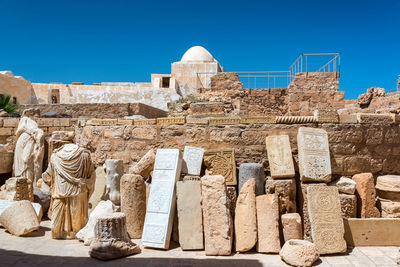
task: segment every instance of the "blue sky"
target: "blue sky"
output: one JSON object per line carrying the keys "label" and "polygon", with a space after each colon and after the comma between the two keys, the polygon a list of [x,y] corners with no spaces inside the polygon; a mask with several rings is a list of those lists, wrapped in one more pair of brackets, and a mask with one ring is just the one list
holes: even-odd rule
{"label": "blue sky", "polygon": [[208,49],[227,71],[246,71],[287,70],[291,63],[302,53],[341,52],[341,69],[340,90],[345,91],[347,100],[355,98],[369,87],[378,86],[393,90],[397,76],[400,72],[400,1],[349,1],[323,1],[238,1],[234,0],[226,1],[123,1],[119,0],[107,1],[40,1],[0,0],[0,70],[9,70],[34,82],[86,82],[118,81],[149,82],[151,73],[170,73],[170,62],[179,61],[185,51],[192,46],[201,45]]}

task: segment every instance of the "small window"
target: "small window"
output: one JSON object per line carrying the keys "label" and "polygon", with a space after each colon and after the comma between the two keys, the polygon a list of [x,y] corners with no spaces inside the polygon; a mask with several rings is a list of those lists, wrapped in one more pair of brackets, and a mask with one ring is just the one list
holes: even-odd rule
{"label": "small window", "polygon": [[51,89],[51,91],[50,100],[51,104],[59,104],[60,102],[60,93],[59,89]]}
{"label": "small window", "polygon": [[13,97],[13,104],[17,104],[17,97]]}
{"label": "small window", "polygon": [[170,77],[162,77],[162,88],[169,88],[170,84]]}

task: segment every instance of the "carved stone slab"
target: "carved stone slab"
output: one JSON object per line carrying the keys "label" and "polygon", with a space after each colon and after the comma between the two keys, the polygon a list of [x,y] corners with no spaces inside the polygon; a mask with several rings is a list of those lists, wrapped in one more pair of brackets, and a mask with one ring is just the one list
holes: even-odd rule
{"label": "carved stone slab", "polygon": [[134,125],[152,125],[156,124],[156,119],[149,119],[137,120],[135,119],[134,121]]}
{"label": "carved stone slab", "polygon": [[185,117],[169,117],[165,118],[157,118],[156,123],[157,121],[157,125],[174,124],[185,124]]}
{"label": "carved stone slab", "polygon": [[241,118],[241,123],[246,124],[270,124],[275,123],[275,117],[277,116],[262,116],[260,117],[245,117]]}
{"label": "carved stone slab", "polygon": [[200,175],[201,168],[203,160],[204,150],[204,149],[196,147],[189,146],[185,146],[184,151],[183,158],[182,173],[188,174],[191,175]]}
{"label": "carved stone slab", "polygon": [[303,127],[299,127],[297,138],[298,144],[299,170],[302,181],[325,182],[331,182],[331,166],[329,149],[328,136],[326,131],[322,129]]}
{"label": "carved stone slab", "polygon": [[317,110],[315,111],[314,112],[314,116],[317,122],[320,123],[339,123],[339,116],[337,111],[335,110]]}
{"label": "carved stone slab", "polygon": [[209,119],[209,125],[224,125],[235,124],[239,124],[241,120],[239,117],[213,117]]}
{"label": "carved stone slab", "polygon": [[181,166],[180,153],[178,149],[158,149],[156,155],[155,165],[154,167],[150,192],[147,204],[146,214],[142,237],[142,243],[144,246],[158,248],[168,249],[170,240],[174,215],[175,210],[174,209],[176,201],[175,184],[179,177],[181,172]]}
{"label": "carved stone slab", "polygon": [[227,185],[237,185],[236,165],[235,160],[234,149],[223,149],[221,150],[207,150],[204,154],[204,162],[207,169],[206,172],[207,175],[222,175],[225,179]]}
{"label": "carved stone slab", "polygon": [[8,173],[12,171],[13,159],[14,153],[12,152],[0,152],[0,173]]}
{"label": "carved stone slab", "polygon": [[133,125],[133,120],[131,119],[118,119],[117,124],[120,125]]}
{"label": "carved stone slab", "polygon": [[308,210],[311,226],[311,231],[313,242],[316,246],[320,254],[329,254],[345,252],[347,248],[345,239],[344,238],[344,226],[341,214],[341,207],[339,193],[337,187],[333,186],[310,186],[307,188]]}
{"label": "carved stone slab", "polygon": [[117,125],[118,120],[116,119],[91,119],[86,122],[86,125],[93,125],[97,126],[110,125]]}
{"label": "carved stone slab", "polygon": [[271,175],[272,179],[279,178],[290,178],[295,176],[295,173],[293,161],[289,137],[288,135],[276,135],[274,136],[270,136],[266,137],[266,146]]}

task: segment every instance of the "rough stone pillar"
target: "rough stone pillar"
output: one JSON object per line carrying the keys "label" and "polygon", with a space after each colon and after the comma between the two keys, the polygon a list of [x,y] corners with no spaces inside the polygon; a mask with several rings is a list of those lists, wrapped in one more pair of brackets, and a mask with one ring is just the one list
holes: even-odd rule
{"label": "rough stone pillar", "polygon": [[284,240],[285,242],[292,239],[303,239],[302,227],[301,218],[299,214],[297,213],[288,213],[282,215],[281,218],[283,229]]}
{"label": "rough stone pillar", "polygon": [[230,255],[232,246],[232,237],[233,233],[232,224],[232,220],[227,205],[227,201],[225,181],[224,177],[221,175],[207,175],[202,177],[201,181],[202,191],[202,204],[204,228],[205,246],[205,251],[207,256],[220,255]]}
{"label": "rough stone pillar", "polygon": [[126,216],[127,230],[130,237],[134,239],[141,238],[143,229],[146,211],[146,188],[145,183],[142,176],[134,174],[124,174],[121,179],[121,210]]}
{"label": "rough stone pillar", "polygon": [[376,206],[376,192],[374,183],[374,179],[372,173],[361,173],[353,176],[352,178],[356,183],[356,193],[358,201],[358,217],[363,218],[380,217],[380,213]]}
{"label": "rough stone pillar", "polygon": [[258,235],[257,252],[264,253],[279,253],[281,246],[280,247],[279,224],[279,213],[278,198],[277,194],[267,194],[267,195],[256,196],[257,219],[258,231]]}
{"label": "rough stone pillar", "polygon": [[12,234],[17,236],[21,236],[36,230],[39,229],[40,224],[39,223],[38,217],[30,201],[28,200],[21,200],[23,201],[18,201],[12,204],[5,209],[0,215],[0,224],[5,228]]}
{"label": "rough stone pillar", "polygon": [[91,245],[89,253],[90,256],[101,260],[106,260],[118,258],[138,253],[140,252],[140,248],[130,240],[126,228],[126,218],[124,213],[114,213],[110,214],[104,215],[98,217],[96,223],[94,231],[95,235],[95,238]]}
{"label": "rough stone pillar", "polygon": [[236,204],[235,215],[235,221],[234,225],[235,229],[235,247],[237,252],[245,252],[251,250],[257,242],[257,223],[256,206],[255,183],[256,183],[254,178],[251,178],[245,183],[240,191]]}
{"label": "rough stone pillar", "polygon": [[264,194],[264,181],[265,179],[264,172],[262,164],[254,163],[244,163],[240,165],[239,172],[239,193],[243,186],[249,179],[254,178],[255,180],[255,189],[256,195],[260,195]]}

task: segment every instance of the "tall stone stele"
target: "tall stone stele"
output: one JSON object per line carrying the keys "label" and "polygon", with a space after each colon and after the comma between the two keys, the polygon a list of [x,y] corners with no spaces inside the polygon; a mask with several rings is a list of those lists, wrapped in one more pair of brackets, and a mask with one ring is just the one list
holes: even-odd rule
{"label": "tall stone stele", "polygon": [[94,167],[91,160],[90,153],[87,149],[82,148],[75,144],[67,144],[54,151],[47,169],[42,175],[43,181],[51,186],[52,194],[52,204],[50,208],[52,214],[51,219],[52,237],[56,239],[75,238],[76,233],[85,226],[88,220],[88,202],[90,197],[94,190],[94,186],[96,178]]}
{"label": "tall stone stele", "polygon": [[24,177],[29,179],[32,183],[35,188],[36,186],[36,182],[40,177],[42,171],[42,167],[44,154],[44,137],[43,130],[39,129],[37,123],[31,119],[27,117],[23,117],[20,121],[16,132],[16,136],[17,140],[15,148],[14,158],[13,173],[14,177]]}
{"label": "tall stone stele", "polygon": [[266,146],[271,175],[272,179],[281,178],[290,178],[295,176],[295,172],[292,155],[289,137],[288,135],[274,135],[266,137]]}
{"label": "tall stone stele", "polygon": [[112,204],[119,206],[121,198],[120,193],[120,180],[123,174],[124,169],[123,165],[123,161],[119,159],[106,159],[106,160],[103,166],[104,169],[106,174],[106,189],[104,197],[103,195],[104,200],[110,200],[114,203]]}

